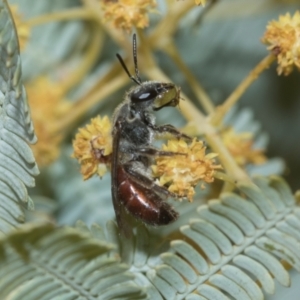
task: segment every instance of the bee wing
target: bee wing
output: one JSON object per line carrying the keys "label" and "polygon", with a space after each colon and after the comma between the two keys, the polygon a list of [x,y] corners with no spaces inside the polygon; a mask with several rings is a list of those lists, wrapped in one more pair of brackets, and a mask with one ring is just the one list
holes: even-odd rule
{"label": "bee wing", "polygon": [[113,132],[113,149],[111,165],[111,183],[112,199],[116,217],[117,223],[119,228],[128,239],[132,234],[132,229],[126,217],[127,217],[126,212],[123,206],[118,198],[118,181],[117,177],[118,177],[119,155],[120,133],[121,133],[120,126],[120,121],[116,121]]}

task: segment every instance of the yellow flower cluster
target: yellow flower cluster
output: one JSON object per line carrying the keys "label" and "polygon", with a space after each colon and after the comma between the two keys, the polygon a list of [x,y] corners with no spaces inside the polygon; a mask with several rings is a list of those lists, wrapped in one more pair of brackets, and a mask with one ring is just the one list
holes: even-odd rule
{"label": "yellow flower cluster", "polygon": [[253,136],[251,133],[247,132],[240,133],[236,133],[233,128],[229,127],[221,133],[221,136],[224,144],[232,155],[238,164],[243,167],[248,164],[256,164],[256,165],[264,163],[267,159],[263,153],[263,150],[257,149],[253,149]]}
{"label": "yellow flower cluster", "polygon": [[184,155],[161,156],[156,158],[156,164],[151,167],[155,178],[159,178],[159,184],[167,186],[170,191],[179,195],[179,197],[186,197],[191,202],[195,192],[194,188],[200,181],[210,183],[214,181],[214,173],[216,169],[220,169],[221,165],[216,165],[214,158],[218,155],[213,153],[206,154],[206,148],[202,142],[195,139],[189,144],[182,140],[174,140],[168,141],[167,145],[163,145],[162,150],[186,154]]}
{"label": "yellow flower cluster", "polygon": [[129,32],[131,31],[132,27],[143,28],[147,27],[149,24],[149,20],[148,13],[156,7],[156,0],[119,0],[115,1],[111,0],[101,0],[102,8],[104,12],[104,17],[106,21],[112,21],[116,28],[123,29]]}
{"label": "yellow flower cluster", "polygon": [[29,37],[30,33],[30,27],[23,22],[22,20],[22,16],[18,11],[18,6],[16,5],[10,5],[10,8],[12,16],[14,20],[18,35],[20,50],[24,49]]}
{"label": "yellow flower cluster", "polygon": [[38,142],[31,147],[33,151],[38,164],[41,166],[47,165],[54,161],[60,155],[60,145],[63,135],[56,132],[55,127],[56,121],[63,117],[70,110],[70,103],[64,99],[64,93],[60,85],[51,81],[46,77],[39,77],[26,85],[26,89],[31,110],[31,114],[35,129],[36,134],[38,138]]}
{"label": "yellow flower cluster", "polygon": [[82,128],[81,127],[76,135],[73,144],[74,152],[72,156],[78,160],[81,166],[81,172],[85,181],[95,174],[98,174],[101,178],[107,171],[107,166],[110,166],[110,162],[112,150],[112,134],[111,136],[112,125],[108,117],[101,118],[99,115],[95,118],[91,119],[91,123]]}
{"label": "yellow flower cluster", "polygon": [[262,39],[262,42],[270,46],[268,48],[277,58],[278,64],[278,68],[277,70],[279,75],[281,74],[288,75],[292,72],[294,65],[300,70],[300,12],[298,11],[292,16],[288,13],[285,15],[279,17],[279,21],[272,21],[268,24],[267,29]]}

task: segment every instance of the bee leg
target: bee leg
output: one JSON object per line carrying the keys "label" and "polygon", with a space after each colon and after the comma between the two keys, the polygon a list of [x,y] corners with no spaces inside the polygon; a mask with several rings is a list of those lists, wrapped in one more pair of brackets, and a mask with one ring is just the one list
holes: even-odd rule
{"label": "bee leg", "polygon": [[183,139],[190,141],[193,139],[193,138],[181,132],[175,127],[169,124],[165,124],[165,125],[158,126],[154,126],[153,129],[155,131],[159,134],[165,134],[167,133],[172,135],[178,139],[182,138]]}
{"label": "bee leg", "polygon": [[169,197],[176,198],[181,198],[175,193],[169,191],[166,187],[156,184],[154,180],[150,178],[149,178],[145,175],[141,174],[140,172],[136,171],[136,169],[132,167],[130,163],[124,165],[124,168],[127,174],[130,176],[131,180],[132,180],[153,191],[158,194],[163,195],[167,198]]}
{"label": "bee leg", "polygon": [[178,152],[166,151],[162,151],[154,148],[148,147],[146,148],[139,148],[135,151],[137,152],[141,155],[148,156],[170,156],[181,155],[185,156],[188,154]]}

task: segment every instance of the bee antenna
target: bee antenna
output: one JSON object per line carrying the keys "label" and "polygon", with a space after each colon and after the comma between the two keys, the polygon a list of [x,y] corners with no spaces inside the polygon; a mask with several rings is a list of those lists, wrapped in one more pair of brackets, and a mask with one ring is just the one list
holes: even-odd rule
{"label": "bee antenna", "polygon": [[121,56],[117,53],[116,55],[123,68],[127,74],[130,79],[136,83],[136,84],[141,85],[141,83],[138,79],[131,75]]}
{"label": "bee antenna", "polygon": [[130,73],[124,61],[121,56],[117,53],[116,55],[123,68],[131,80],[135,82],[136,84],[141,85],[142,83],[141,79],[139,75],[138,65],[137,58],[137,49],[136,34],[133,34],[133,55],[135,70],[135,77],[132,75]]}
{"label": "bee antenna", "polygon": [[137,81],[141,84],[141,79],[139,75],[138,65],[137,56],[137,44],[136,35],[134,32],[133,37],[133,56],[135,69],[135,73]]}

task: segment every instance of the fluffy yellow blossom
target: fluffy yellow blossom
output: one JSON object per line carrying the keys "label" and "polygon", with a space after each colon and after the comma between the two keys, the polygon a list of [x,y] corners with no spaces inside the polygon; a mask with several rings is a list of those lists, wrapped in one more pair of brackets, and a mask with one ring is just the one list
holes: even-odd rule
{"label": "fluffy yellow blossom", "polygon": [[51,81],[45,77],[39,77],[26,85],[26,87],[29,103],[31,108],[31,112],[36,134],[38,138],[38,142],[34,145],[32,147],[36,160],[41,167],[49,164],[59,157],[60,149],[60,143],[62,139],[62,135],[55,132],[54,126],[57,120],[62,117],[68,112],[70,105],[63,97],[63,91],[60,85]]}
{"label": "fluffy yellow blossom", "polygon": [[154,0],[101,0],[102,8],[104,13],[104,17],[106,21],[112,21],[115,27],[118,28],[123,29],[127,31],[131,31],[132,27],[143,28],[147,27],[149,24],[149,20],[148,13],[156,7],[156,1]]}
{"label": "fluffy yellow blossom", "polygon": [[18,6],[16,5],[10,5],[10,8],[12,16],[14,20],[15,25],[17,30],[19,42],[20,50],[24,49],[29,37],[30,33],[30,27],[24,23],[22,19],[22,15],[18,12]]}
{"label": "fluffy yellow blossom", "polygon": [[268,24],[267,29],[262,39],[262,42],[270,46],[267,48],[277,57],[278,65],[277,71],[279,75],[281,74],[288,75],[292,72],[294,65],[300,70],[300,12],[298,11],[292,16],[288,13],[285,15],[279,17],[279,21],[272,21]]}
{"label": "fluffy yellow blossom", "polygon": [[81,127],[76,135],[73,144],[74,152],[72,156],[78,160],[81,166],[81,172],[83,176],[84,180],[88,179],[95,174],[97,174],[101,177],[105,174],[107,170],[107,166],[110,165],[110,161],[112,150],[112,134],[111,136],[112,124],[107,116],[101,119],[99,115],[95,118],[91,119],[91,123],[82,128]]}
{"label": "fluffy yellow blossom", "polygon": [[247,132],[240,133],[236,133],[233,128],[229,127],[228,129],[224,130],[221,134],[222,139],[225,145],[232,155],[236,161],[240,166],[244,166],[248,164],[256,164],[256,165],[264,163],[267,160],[261,149],[253,149],[253,136],[251,133]]}
{"label": "fluffy yellow blossom", "polygon": [[214,181],[214,177],[213,176],[216,169],[220,169],[221,165],[216,165],[214,158],[218,155],[213,153],[207,154],[205,153],[206,149],[202,141],[194,139],[192,143],[188,144],[182,140],[174,140],[168,141],[167,145],[163,145],[162,151],[168,151],[182,153],[186,155],[162,156],[156,158],[156,164],[152,166],[152,170],[155,177],[158,178],[161,185],[168,186],[169,191],[177,194],[181,197],[186,197],[191,201],[195,193],[194,188],[200,181],[210,183]]}

